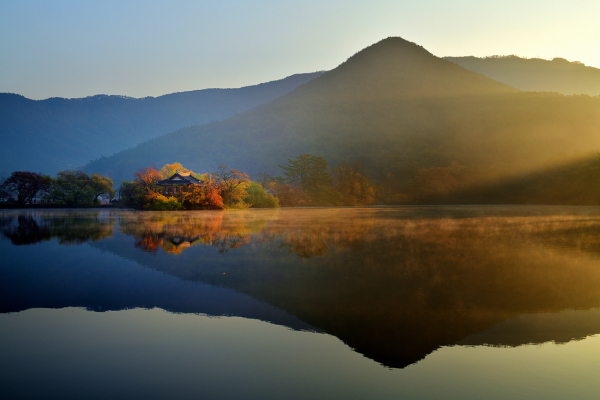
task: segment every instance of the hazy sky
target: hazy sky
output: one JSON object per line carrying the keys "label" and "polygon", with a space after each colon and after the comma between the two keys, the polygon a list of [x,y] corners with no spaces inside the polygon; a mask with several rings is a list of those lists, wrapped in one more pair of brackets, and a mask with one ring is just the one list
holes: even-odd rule
{"label": "hazy sky", "polygon": [[54,97],[83,97],[96,94],[116,94],[140,97],[214,87],[240,87],[282,78],[295,73],[332,69],[358,51],[388,36],[399,36],[423,46],[437,56],[478,56],[515,54],[521,56],[551,59],[557,56],[600,68],[600,0],[422,0],[418,1],[354,0],[333,1],[321,0],[192,1],[16,0],[0,0],[0,92],[16,93],[35,99]]}

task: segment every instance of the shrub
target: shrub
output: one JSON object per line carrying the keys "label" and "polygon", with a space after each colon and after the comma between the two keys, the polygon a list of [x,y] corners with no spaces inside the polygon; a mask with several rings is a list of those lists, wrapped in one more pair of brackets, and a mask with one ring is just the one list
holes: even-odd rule
{"label": "shrub", "polygon": [[174,210],[178,210],[182,208],[182,206],[175,197],[166,197],[158,193],[153,193],[147,194],[146,199],[145,208],[149,210],[158,211]]}

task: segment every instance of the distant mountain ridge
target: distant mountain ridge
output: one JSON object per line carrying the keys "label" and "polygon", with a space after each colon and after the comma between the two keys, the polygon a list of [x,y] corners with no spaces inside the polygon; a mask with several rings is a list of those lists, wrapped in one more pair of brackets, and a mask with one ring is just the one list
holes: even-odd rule
{"label": "distant mountain ridge", "polygon": [[600,95],[600,69],[588,66],[578,62],[570,62],[562,58],[555,58],[551,60],[547,60],[536,58],[529,59],[513,56],[496,56],[480,58],[471,56],[465,57],[444,57],[444,58],[472,71],[476,72],[524,91],[558,92],[567,95],[578,94],[585,94],[593,96]]}
{"label": "distant mountain ridge", "polygon": [[573,97],[544,93],[526,93],[433,55],[420,46],[400,38],[388,38],[360,51],[338,67],[273,101],[223,121],[180,130],[157,138],[112,156],[87,164],[85,171],[107,173],[117,180],[131,179],[134,170],[153,164],[159,166],[176,161],[197,172],[212,172],[220,162],[249,173],[264,172],[279,173],[277,166],[299,154],[308,153],[324,157],[332,165],[348,160],[362,162],[374,179],[381,181],[389,172],[405,187],[410,186],[420,168],[449,166],[454,161],[474,174],[495,177],[538,168],[549,158],[559,153],[600,149],[600,100],[585,96]]}
{"label": "distant mountain ridge", "polygon": [[[351,130],[355,130],[359,125],[365,133],[378,124],[371,119],[375,116],[397,119],[406,116],[407,120],[414,120],[414,108],[417,103],[433,101],[438,98],[466,98],[513,93],[518,90],[467,70],[457,65],[434,56],[420,46],[400,38],[388,38],[357,53],[336,68],[303,85],[272,102],[226,120],[200,127],[186,128],[157,138],[112,156],[91,162],[83,170],[106,173],[118,181],[131,178],[133,171],[150,164],[162,165],[178,160],[196,171],[211,171],[221,162],[252,172],[267,171],[276,172],[276,166],[287,158],[305,152],[327,156],[328,161],[335,163],[349,157],[363,159],[365,149],[362,133],[349,135],[346,130],[349,120],[357,122]],[[319,143],[330,130],[335,130],[337,139],[346,136],[339,146],[325,148]],[[428,129],[419,120],[411,129]]]}
{"label": "distant mountain ridge", "polygon": [[43,100],[31,100],[16,94],[0,93],[0,174],[6,175],[15,170],[26,170],[53,174],[61,170],[81,167],[91,159],[106,156],[166,133],[185,127],[223,119],[268,102],[319,76],[322,72],[298,74],[279,80],[236,89],[209,89],[169,94],[158,97],[134,98],[123,96],[99,95],[76,99],[54,98]]}

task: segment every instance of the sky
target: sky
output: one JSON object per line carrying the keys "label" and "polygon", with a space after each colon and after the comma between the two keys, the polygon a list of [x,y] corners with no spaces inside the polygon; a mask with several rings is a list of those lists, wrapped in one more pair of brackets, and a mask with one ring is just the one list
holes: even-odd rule
{"label": "sky", "polygon": [[30,0],[0,0],[0,92],[16,93],[32,99],[84,97],[99,94],[123,95],[134,97],[157,96],[170,93],[209,88],[235,88],[280,79],[293,74],[333,69],[359,50],[390,36],[398,36],[422,46],[436,56],[467,56],[514,55],[549,59],[560,57],[600,68],[600,0],[422,0],[418,1],[358,0],[331,1],[325,0],[188,1]]}

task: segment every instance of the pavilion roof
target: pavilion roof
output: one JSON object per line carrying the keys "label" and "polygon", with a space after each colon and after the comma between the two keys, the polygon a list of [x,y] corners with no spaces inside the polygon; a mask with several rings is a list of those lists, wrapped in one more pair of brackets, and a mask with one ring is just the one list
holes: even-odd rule
{"label": "pavilion roof", "polygon": [[189,173],[180,173],[177,171],[170,177],[166,179],[162,180],[156,182],[157,185],[164,186],[173,186],[192,185],[190,184],[199,185],[207,185],[207,182],[197,179]]}

